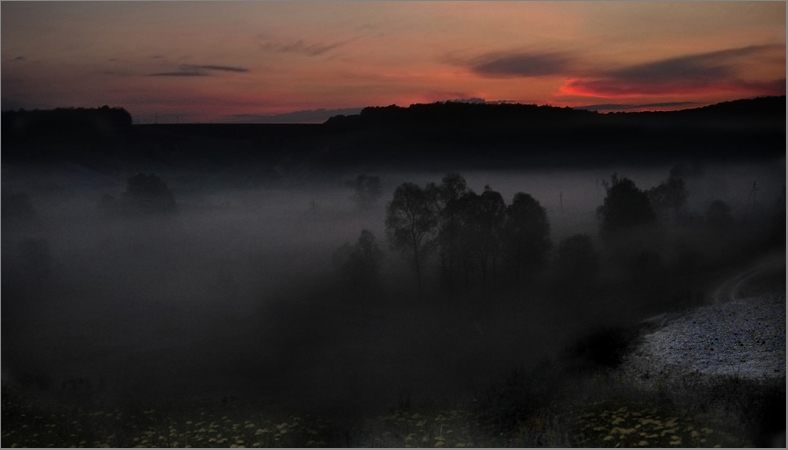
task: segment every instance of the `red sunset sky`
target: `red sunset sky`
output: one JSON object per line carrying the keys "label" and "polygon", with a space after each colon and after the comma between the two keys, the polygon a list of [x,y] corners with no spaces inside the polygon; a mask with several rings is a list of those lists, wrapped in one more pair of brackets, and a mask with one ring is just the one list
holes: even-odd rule
{"label": "red sunset sky", "polygon": [[126,107],[138,123],[191,122],[323,121],[329,115],[352,113],[365,106],[396,105],[463,99],[591,107],[600,111],[682,109],[742,98],[785,94],[786,2],[239,2],[2,2],[2,109],[116,106]]}

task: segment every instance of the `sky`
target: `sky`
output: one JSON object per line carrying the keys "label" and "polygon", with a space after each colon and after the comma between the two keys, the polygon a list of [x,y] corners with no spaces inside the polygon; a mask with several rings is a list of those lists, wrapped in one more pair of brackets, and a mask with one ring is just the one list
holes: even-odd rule
{"label": "sky", "polygon": [[321,122],[332,115],[355,113],[365,106],[406,105],[450,100],[499,101],[589,108],[601,111],[686,109],[724,101],[768,95],[785,95],[786,2],[342,2],[326,1],[270,2],[29,2],[3,1],[0,5],[2,110],[113,106],[128,109],[136,123],[239,122]]}

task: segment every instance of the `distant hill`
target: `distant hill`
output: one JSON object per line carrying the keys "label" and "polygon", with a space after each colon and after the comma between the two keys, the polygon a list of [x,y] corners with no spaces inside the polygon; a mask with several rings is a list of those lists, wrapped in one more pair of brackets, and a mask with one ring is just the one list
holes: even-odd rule
{"label": "distant hill", "polygon": [[24,162],[31,163],[67,162],[109,173],[136,171],[183,171],[220,174],[245,186],[289,176],[304,177],[329,171],[434,170],[501,169],[603,165],[614,163],[637,164],[671,163],[678,160],[721,161],[763,160],[784,157],[786,141],[786,96],[733,101],[682,111],[607,113],[548,106],[512,104],[486,104],[453,102],[364,108],[359,114],[333,117],[322,124],[187,124],[131,125],[131,117],[123,108],[73,109],[2,113],[2,154],[4,163]]}
{"label": "distant hill", "polygon": [[602,114],[592,111],[546,106],[511,104],[477,104],[453,102],[412,105],[408,108],[393,106],[364,108],[359,115],[332,117],[324,125],[335,133],[347,136],[342,145],[324,158],[336,165],[365,161],[371,164],[385,160],[391,164],[419,166],[440,165],[450,160],[457,166],[488,168],[523,166],[607,164],[611,162],[646,164],[679,158],[725,160],[745,158],[770,158],[785,154],[786,96],[733,101],[700,108],[667,112],[633,112]]}
{"label": "distant hill", "polygon": [[59,108],[52,110],[31,110],[7,111],[2,113],[2,125],[3,141],[9,141],[33,138],[45,135],[56,135],[60,137],[88,138],[97,135],[105,135],[128,129],[132,124],[132,117],[124,108],[112,108],[105,105],[99,108]]}

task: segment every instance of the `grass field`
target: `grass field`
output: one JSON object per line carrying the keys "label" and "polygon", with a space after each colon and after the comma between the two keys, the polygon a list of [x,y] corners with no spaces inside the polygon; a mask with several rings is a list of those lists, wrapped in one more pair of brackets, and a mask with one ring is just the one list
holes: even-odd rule
{"label": "grass field", "polygon": [[[2,386],[2,447],[240,447],[428,447],[432,448],[505,447],[730,447],[771,446],[785,429],[786,378],[756,380],[733,376],[687,376],[677,379],[632,382],[618,367],[624,354],[640,339],[636,328],[606,327],[587,334],[559,355],[527,369],[513,369],[505,376],[456,401],[414,402],[405,397],[394,405],[384,405],[383,411],[338,416],[307,410],[285,410],[281,406],[244,398],[164,397],[146,401],[107,402],[89,391],[75,393],[49,388],[44,380],[32,380],[25,386]],[[749,284],[747,293],[783,289],[784,277],[768,275]]]}
{"label": "grass field", "polygon": [[509,377],[493,385],[465,404],[435,404],[413,405],[403,402],[383,414],[349,418],[325,417],[302,411],[280,411],[274,406],[243,400],[164,398],[152,402],[103,405],[88,401],[55,402],[4,387],[2,395],[2,446],[7,447],[315,447],[454,447],[740,447],[761,445],[769,429],[763,428],[771,408],[785,405],[785,379],[766,382],[730,378],[691,383],[680,386],[655,386],[651,389],[636,388],[610,369],[595,367],[580,369],[554,360],[529,371],[513,370]]}

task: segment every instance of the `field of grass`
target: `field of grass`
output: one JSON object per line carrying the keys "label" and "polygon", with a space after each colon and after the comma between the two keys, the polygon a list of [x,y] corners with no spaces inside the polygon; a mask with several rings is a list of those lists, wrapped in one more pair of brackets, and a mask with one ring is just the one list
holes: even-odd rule
{"label": "field of grass", "polygon": [[2,394],[2,446],[7,447],[205,447],[233,448],[256,447],[458,447],[740,447],[760,445],[758,424],[769,411],[769,400],[785,405],[785,379],[768,383],[728,379],[712,383],[662,387],[646,391],[634,387],[607,369],[573,372],[558,363],[549,363],[529,372],[515,371],[506,379],[479,393],[476,399],[463,405],[400,405],[383,414],[343,421],[302,412],[283,412],[274,407],[240,399],[230,401],[186,399],[162,399],[152,402],[101,407],[87,402],[66,404],[34,398],[5,387]]}
{"label": "field of grass", "polygon": [[[280,407],[249,399],[189,398],[161,398],[149,401],[102,403],[90,395],[65,395],[44,386],[22,388],[2,387],[2,430],[0,443],[4,447],[207,447],[230,448],[259,447],[382,447],[412,448],[525,447],[732,447],[769,446],[785,426],[786,378],[755,380],[732,376],[688,376],[672,381],[654,379],[634,384],[618,367],[624,354],[640,338],[637,329],[606,327],[587,334],[559,356],[527,369],[512,370],[507,376],[455,403],[448,401],[416,404],[404,399],[384,413],[371,413],[350,418],[317,414],[313,411],[286,411]],[[783,279],[773,277],[762,280],[764,285],[780,285]]]}

